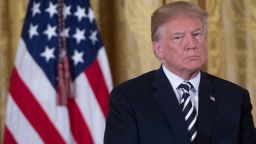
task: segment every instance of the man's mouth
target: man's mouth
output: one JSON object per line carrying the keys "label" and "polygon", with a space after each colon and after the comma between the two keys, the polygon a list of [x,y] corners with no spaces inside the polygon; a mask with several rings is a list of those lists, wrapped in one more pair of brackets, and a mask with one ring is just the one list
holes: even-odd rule
{"label": "man's mouth", "polygon": [[201,58],[200,56],[190,56],[185,58],[188,60],[197,60]]}

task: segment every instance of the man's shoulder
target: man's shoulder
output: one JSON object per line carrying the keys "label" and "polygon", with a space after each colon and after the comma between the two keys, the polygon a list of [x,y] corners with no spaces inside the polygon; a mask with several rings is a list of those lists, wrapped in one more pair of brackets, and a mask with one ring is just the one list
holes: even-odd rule
{"label": "man's shoulder", "polygon": [[[114,87],[115,88],[111,91],[111,95],[112,99],[120,99],[125,97],[131,101],[138,101],[136,102],[143,101],[145,98],[145,96],[148,96],[151,92],[152,91],[151,86],[151,82],[153,78],[154,72],[157,70],[155,70],[143,74],[132,79],[126,81]],[[123,96],[120,96],[121,95]]]}
{"label": "man's shoulder", "polygon": [[222,89],[229,89],[240,90],[244,91],[245,89],[237,84],[233,82],[222,78],[205,72],[202,72],[202,75],[211,81],[214,86]]}
{"label": "man's shoulder", "polygon": [[123,88],[138,87],[136,88],[145,86],[147,85],[150,85],[151,82],[154,74],[157,70],[153,70],[142,74],[138,76],[123,82],[116,87],[120,87]]}

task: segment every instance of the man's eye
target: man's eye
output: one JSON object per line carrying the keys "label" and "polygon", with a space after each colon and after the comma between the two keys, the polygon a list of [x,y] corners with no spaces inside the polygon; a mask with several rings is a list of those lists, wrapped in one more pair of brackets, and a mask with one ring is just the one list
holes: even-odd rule
{"label": "man's eye", "polygon": [[202,32],[195,32],[194,34],[193,32],[193,36],[195,39],[199,39],[198,40],[202,38]]}
{"label": "man's eye", "polygon": [[178,40],[182,39],[182,36],[177,36],[173,37],[173,40]]}
{"label": "man's eye", "polygon": [[201,36],[203,34],[201,32],[197,32],[192,35],[196,37],[198,36]]}

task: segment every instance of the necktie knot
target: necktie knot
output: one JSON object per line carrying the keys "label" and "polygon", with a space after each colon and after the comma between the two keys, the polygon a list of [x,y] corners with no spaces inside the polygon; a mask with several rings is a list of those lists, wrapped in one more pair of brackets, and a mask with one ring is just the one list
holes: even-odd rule
{"label": "necktie knot", "polygon": [[194,88],[192,84],[190,82],[186,81],[182,82],[178,87],[178,89],[180,89],[184,92],[185,90],[185,93],[189,93],[189,90],[192,90]]}

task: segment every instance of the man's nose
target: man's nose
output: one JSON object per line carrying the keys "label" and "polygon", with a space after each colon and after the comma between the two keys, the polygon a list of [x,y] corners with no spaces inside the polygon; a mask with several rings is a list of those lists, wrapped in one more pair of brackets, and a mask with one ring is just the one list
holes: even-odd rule
{"label": "man's nose", "polygon": [[196,39],[192,36],[194,35],[188,35],[187,37],[187,41],[186,50],[193,49],[197,48],[196,47]]}

